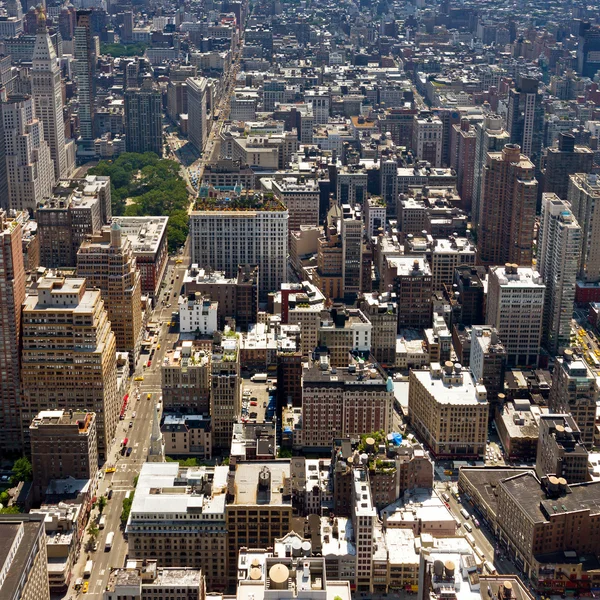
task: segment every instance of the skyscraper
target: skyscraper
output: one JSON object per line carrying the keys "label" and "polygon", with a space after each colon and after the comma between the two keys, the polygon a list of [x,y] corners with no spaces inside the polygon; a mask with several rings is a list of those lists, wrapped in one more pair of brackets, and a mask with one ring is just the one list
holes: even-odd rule
{"label": "skyscraper", "polygon": [[40,120],[36,117],[33,99],[26,95],[12,95],[1,106],[4,134],[4,146],[8,185],[7,196],[0,199],[3,208],[33,211],[42,200],[50,196],[54,181],[54,171],[49,147],[44,138],[43,128]]}
{"label": "skyscraper", "polygon": [[532,264],[534,225],[538,185],[534,175],[534,165],[525,155],[521,154],[519,145],[507,144],[501,152],[488,152],[483,179],[483,191],[480,209],[480,224],[478,240],[478,259],[481,265],[501,265],[507,263],[516,263],[524,266]]}
{"label": "skyscraper", "polygon": [[593,79],[600,67],[600,28],[597,24],[592,26],[589,22],[580,22],[579,39],[577,50],[577,68],[579,73],[583,76]]}
{"label": "skyscraper", "polygon": [[31,82],[36,115],[43,125],[44,137],[50,148],[50,152],[54,165],[55,181],[69,176],[71,167],[68,163],[68,158],[65,143],[65,134],[60,70],[55,50],[49,36],[43,11],[39,10],[38,15],[38,25],[34,49]]}
{"label": "skyscraper", "polygon": [[23,335],[22,366],[23,404],[21,418],[25,446],[29,446],[29,427],[33,419],[41,410],[56,409],[75,409],[96,412],[97,420],[99,458],[105,459],[118,422],[119,402],[117,391],[116,348],[115,339],[100,290],[86,290],[86,279],[44,276],[37,283],[37,289],[25,299],[23,306]]}
{"label": "skyscraper", "polygon": [[560,133],[558,139],[558,147],[550,147],[547,152],[542,170],[541,191],[545,193],[555,193],[562,201],[567,199],[569,180],[569,175],[576,173],[590,173],[593,169],[594,153],[590,148],[585,146],[575,145],[575,136],[569,133]]}
{"label": "skyscraper", "polygon": [[139,271],[136,267],[136,263],[131,242],[121,231],[121,226],[117,223],[113,223],[110,229],[106,227],[100,234],[89,238],[82,243],[77,254],[77,276],[86,278],[89,285],[100,288],[107,309],[112,329],[115,334],[117,351],[129,352],[130,366],[134,367],[140,352],[142,325],[141,283]]}
{"label": "skyscraper", "polygon": [[486,115],[484,121],[475,125],[476,135],[474,163],[473,188],[473,199],[471,208],[472,214],[472,222],[476,228],[479,226],[483,171],[486,162],[487,152],[501,151],[505,144],[509,142],[510,136],[507,131],[503,128],[503,121],[501,116],[497,115]]}
{"label": "skyscraper", "polygon": [[21,219],[25,216],[21,213],[11,219],[0,209],[0,365],[2,372],[0,379],[0,452],[20,450],[22,443],[20,416],[21,393],[20,376],[21,312],[21,307],[25,297],[25,273],[23,261]]}
{"label": "skyscraper", "polygon": [[206,111],[207,107],[206,90],[206,79],[201,77],[189,77],[186,81],[187,88],[188,118],[188,130],[189,140],[199,152],[202,152],[207,138],[207,124]]}
{"label": "skyscraper", "polygon": [[96,58],[92,41],[91,24],[91,10],[78,10],[74,37],[75,72],[77,81],[78,103],[79,134],[77,154],[82,160],[95,157],[93,121],[94,117],[94,74]]}
{"label": "skyscraper", "polygon": [[582,236],[581,228],[572,213],[568,202],[562,200],[554,194],[543,194],[541,220],[538,242],[538,269],[547,287],[544,304],[543,343],[552,354],[556,354],[569,346],[570,342],[571,322],[575,297],[576,281],[581,252]]}
{"label": "skyscraper", "polygon": [[128,152],[153,152],[162,157],[163,148],[162,131],[162,103],[160,90],[154,86],[151,77],[145,77],[141,88],[132,87],[126,90],[124,95],[125,101],[125,118],[126,148]]}
{"label": "skyscraper", "polygon": [[542,144],[544,116],[544,109],[542,104],[543,94],[538,91],[539,82],[537,78],[518,74],[515,86],[509,91],[509,102],[507,120],[507,129],[510,135],[511,143],[520,145],[523,153],[528,156],[535,165],[539,166]]}
{"label": "skyscraper", "polygon": [[344,297],[355,297],[361,291],[362,271],[362,249],[363,223],[360,211],[357,211],[347,203],[342,206],[341,230],[343,257],[342,267],[343,285]]}

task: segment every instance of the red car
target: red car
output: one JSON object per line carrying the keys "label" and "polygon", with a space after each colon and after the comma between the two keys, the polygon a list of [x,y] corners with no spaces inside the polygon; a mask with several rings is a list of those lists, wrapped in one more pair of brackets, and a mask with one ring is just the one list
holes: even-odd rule
{"label": "red car", "polygon": [[147,363],[147,367],[150,367],[151,365],[151,361],[150,359]]}

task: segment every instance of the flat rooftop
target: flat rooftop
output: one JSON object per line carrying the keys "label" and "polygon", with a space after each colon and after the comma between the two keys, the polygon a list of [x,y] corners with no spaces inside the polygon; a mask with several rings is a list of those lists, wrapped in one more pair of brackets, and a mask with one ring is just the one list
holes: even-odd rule
{"label": "flat rooftop", "polygon": [[478,385],[470,371],[464,370],[458,373],[454,373],[451,377],[460,379],[460,383],[456,383],[450,384],[446,382],[443,376],[436,377],[433,373],[436,368],[440,368],[438,363],[432,363],[431,370],[413,370],[412,374],[440,404],[478,405],[487,403],[487,394],[482,397],[478,396],[481,387],[485,391],[484,386]]}
{"label": "flat rooftop", "polygon": [[146,254],[155,254],[158,250],[166,234],[168,216],[126,217],[120,216],[118,217],[113,217],[113,222],[118,223],[121,227],[122,232],[131,242],[135,255]]}
{"label": "flat rooftop", "polygon": [[[248,505],[291,506],[291,476],[290,461],[251,462],[242,462],[237,464],[235,475],[235,493],[233,505]],[[260,478],[265,484],[259,490],[259,477],[263,473],[267,474],[267,469],[271,478]]]}

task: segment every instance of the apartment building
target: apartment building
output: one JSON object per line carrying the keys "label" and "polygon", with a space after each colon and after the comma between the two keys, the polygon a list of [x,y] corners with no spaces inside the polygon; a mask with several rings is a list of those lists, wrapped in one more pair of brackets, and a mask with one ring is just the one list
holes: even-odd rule
{"label": "apartment building", "polygon": [[548,405],[552,412],[558,414],[571,414],[580,430],[582,443],[590,449],[594,442],[594,437],[596,413],[596,407],[599,397],[599,390],[596,376],[581,357],[575,355],[571,349],[565,349],[562,357],[557,357],[552,377],[552,383]]}
{"label": "apartment building", "polygon": [[470,356],[469,363],[471,372],[475,380],[482,383],[486,387],[488,401],[490,405],[490,418],[494,417],[496,407],[501,408],[498,395],[504,392],[504,377],[506,362],[506,350],[496,330],[492,327],[479,325],[472,327],[471,334]]}
{"label": "apartment building", "polygon": [[161,386],[163,397],[163,406],[166,411],[174,411],[189,414],[210,415],[211,375],[211,354],[205,350],[195,347],[192,341],[183,341],[180,346],[166,352],[161,367]]}
{"label": "apartment building", "polygon": [[589,455],[581,439],[581,433],[573,417],[568,414],[542,414],[539,419],[539,440],[535,464],[537,474],[540,479],[550,476],[566,479],[570,484],[581,483],[588,480],[588,467]]}
{"label": "apartment building", "polygon": [[227,502],[226,511],[228,538],[228,582],[233,585],[237,580],[237,558],[242,547],[252,548],[272,546],[276,538],[281,538],[291,530],[292,506],[290,460],[236,462],[235,469],[229,471],[227,478]]}
{"label": "apartment building", "polygon": [[180,468],[178,463],[145,463],[141,469],[126,529],[131,559],[155,559],[158,567],[179,567],[201,569],[205,576],[207,588],[211,590],[224,590],[227,586],[227,542],[226,499],[228,467]]}
{"label": "apartment building", "polygon": [[280,201],[257,194],[249,194],[226,204],[222,201],[216,200],[215,205],[202,200],[190,215],[190,226],[192,262],[225,271],[226,277],[233,277],[238,271],[238,265],[249,264],[259,265],[259,297],[265,299],[270,291],[276,291],[287,277],[288,229],[288,211]]}
{"label": "apartment building", "polygon": [[187,297],[187,298],[180,296],[179,301],[179,319],[180,333],[195,333],[201,335],[212,335],[218,328],[218,303],[211,301],[209,297],[203,298],[199,292],[195,292]]}
{"label": "apartment building", "polygon": [[197,292],[217,303],[217,311],[218,329],[224,329],[227,319],[235,319],[236,327],[246,330],[250,324],[257,323],[258,307],[258,267],[250,265],[238,265],[236,276],[228,278],[223,271],[212,271],[209,267],[199,268],[198,264],[192,264],[190,269],[186,271],[183,282],[186,296]]}
{"label": "apartment building", "polygon": [[442,167],[442,153],[443,147],[444,127],[442,122],[438,117],[432,116],[419,116],[415,115],[414,119],[412,135],[412,148],[419,159],[428,162],[434,167]]}
{"label": "apartment building", "polygon": [[[281,307],[282,323],[300,326],[300,350],[303,356],[307,356],[318,346],[318,335],[321,322],[321,314],[325,307],[325,298],[320,289],[310,282],[306,281],[299,284],[283,284],[281,296],[282,302]],[[284,293],[284,286],[289,286],[290,292]]]}
{"label": "apartment building", "polygon": [[239,338],[234,332],[226,332],[221,340],[220,344],[214,348],[210,363],[211,382],[210,407],[210,413],[212,418],[213,436],[213,443],[216,448],[229,448],[234,423],[241,414],[240,350]]}
{"label": "apartment building", "polygon": [[[369,238],[378,235],[380,228],[385,229],[386,220],[386,216],[389,204],[387,200],[385,202],[382,197],[376,196],[369,196],[364,204],[364,221],[365,235]],[[392,162],[395,167],[396,165],[396,161],[386,161],[383,163]],[[392,213],[392,208],[390,208],[390,213],[395,215],[395,208]],[[396,179],[396,173],[394,172],[393,178]]]}
{"label": "apartment building", "polygon": [[319,360],[306,366],[302,375],[302,415],[303,443],[305,448],[330,448],[332,439],[349,437],[356,438],[363,434],[378,431],[390,432],[392,427],[392,415],[394,398],[392,385],[384,370],[375,362],[356,357],[349,357],[346,367],[334,367],[330,365],[328,357],[324,355]]}
{"label": "apartment building", "polygon": [[422,371],[414,370],[410,372],[409,385],[409,419],[416,432],[437,458],[475,457],[479,458],[485,456],[489,406],[485,386],[479,384],[469,372],[463,369],[460,364],[447,361],[442,367],[437,363],[432,364],[429,370]]}
{"label": "apartment building", "polygon": [[489,269],[488,293],[486,315],[486,324],[495,328],[506,350],[508,366],[523,366],[532,365],[537,366],[541,341],[546,287],[539,273],[530,267],[520,267],[516,264],[507,263],[504,267],[496,266]]}
{"label": "apartment building", "polygon": [[164,446],[164,455],[169,456],[193,456],[203,460],[210,460],[212,456],[212,441],[211,418],[203,414],[180,414],[164,413],[160,429]]}
{"label": "apartment building", "polygon": [[24,436],[28,448],[31,421],[42,411],[52,409],[65,409],[84,410],[96,413],[96,421],[99,459],[104,460],[116,429],[120,405],[117,389],[116,344],[100,290],[88,290],[85,279],[50,276],[38,280],[36,289],[26,297],[23,307],[23,339],[22,362],[23,404],[21,417]]}
{"label": "apartment building", "polygon": [[533,241],[538,185],[535,175],[535,167],[528,157],[521,153],[521,148],[516,144],[506,144],[501,152],[488,152],[484,170],[480,208],[480,223],[478,239],[478,262],[483,265],[498,265],[508,263],[515,263],[525,266],[531,265],[533,256]]}
{"label": "apartment building", "polygon": [[86,279],[88,285],[96,287],[101,290],[116,341],[117,351],[129,353],[130,368],[134,369],[140,353],[143,335],[142,322],[141,280],[131,242],[123,233],[120,224],[116,222],[97,235],[83,241],[77,253],[77,276]]}
{"label": "apartment building", "polygon": [[34,493],[37,499],[42,499],[46,488],[51,480],[72,477],[76,479],[88,479],[94,482],[98,471],[98,448],[96,424],[96,415],[92,412],[75,411],[71,410],[52,410],[40,411],[33,420],[29,429]]}
{"label": "apartment building", "polygon": [[0,451],[20,451],[22,447],[20,362],[22,305],[26,295],[26,279],[22,246],[23,225],[26,213],[19,212],[11,219],[4,210],[0,209],[0,362],[3,371],[0,380]]}
{"label": "apartment building", "polygon": [[578,278],[587,283],[593,283],[600,282],[600,245],[598,241],[600,237],[600,220],[591,218],[600,199],[600,182],[596,174],[576,173],[569,176],[567,199],[571,206],[572,213],[582,229],[582,248],[578,274]]}
{"label": "apartment building", "polygon": [[355,533],[356,547],[356,591],[372,591],[374,582],[373,564],[374,554],[374,526],[377,519],[377,513],[372,501],[371,492],[366,471],[362,469],[354,469],[352,473],[352,522]]}
{"label": "apartment building", "polygon": [[10,600],[50,600],[49,582],[47,567],[46,539],[44,525],[44,516],[24,514],[14,515],[0,515],[0,537],[3,541],[3,549],[2,566],[0,582],[0,592],[3,599]]}

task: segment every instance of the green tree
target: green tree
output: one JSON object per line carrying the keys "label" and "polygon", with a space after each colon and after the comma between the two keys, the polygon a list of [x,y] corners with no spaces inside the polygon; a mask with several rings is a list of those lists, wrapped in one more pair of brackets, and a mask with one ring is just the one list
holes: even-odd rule
{"label": "green tree", "polygon": [[32,466],[30,462],[26,457],[22,457],[17,460],[14,464],[12,470],[13,474],[11,478],[11,484],[14,485],[22,481],[32,481]]}
{"label": "green tree", "polygon": [[102,514],[104,509],[105,508],[107,504],[107,500],[106,496],[103,495],[99,497],[98,502],[98,509],[100,514]]}
{"label": "green tree", "polygon": [[11,506],[9,507],[5,507],[1,509],[0,510],[0,514],[17,514],[21,512],[19,508],[16,506]]}

